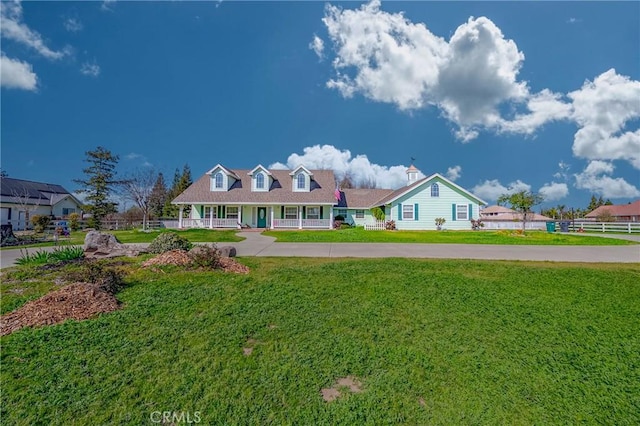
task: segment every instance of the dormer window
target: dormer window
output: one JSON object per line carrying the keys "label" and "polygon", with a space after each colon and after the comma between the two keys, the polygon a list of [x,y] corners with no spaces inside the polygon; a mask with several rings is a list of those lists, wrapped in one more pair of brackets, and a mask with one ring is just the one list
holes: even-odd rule
{"label": "dormer window", "polygon": [[259,189],[264,189],[265,184],[264,175],[263,173],[258,173],[256,176],[256,188]]}
{"label": "dormer window", "polygon": [[437,183],[433,183],[431,187],[431,197],[439,197],[439,186]]}
{"label": "dormer window", "polygon": [[301,173],[297,175],[297,189],[302,190],[304,190],[306,186],[306,179],[304,174],[302,173]]}
{"label": "dormer window", "polygon": [[215,188],[218,189],[222,189],[224,184],[224,177],[221,171],[215,174]]}

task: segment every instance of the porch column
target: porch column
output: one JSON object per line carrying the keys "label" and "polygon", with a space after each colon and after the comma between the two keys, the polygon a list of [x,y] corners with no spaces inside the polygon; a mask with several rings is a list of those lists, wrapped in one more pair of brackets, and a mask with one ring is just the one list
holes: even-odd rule
{"label": "porch column", "polygon": [[239,206],[238,209],[238,223],[237,228],[240,229],[241,229],[242,217],[242,206]]}
{"label": "porch column", "polygon": [[213,229],[213,216],[214,218],[213,210],[215,206],[211,205],[210,210],[210,219],[209,228],[212,229]]}
{"label": "porch column", "polygon": [[273,206],[271,206],[269,207],[270,211],[270,223],[269,225],[271,229],[274,229],[274,210]]}
{"label": "porch column", "polygon": [[333,215],[333,208],[331,205],[329,208],[330,213],[329,222],[329,229],[333,229],[334,216]]}
{"label": "porch column", "polygon": [[298,229],[302,229],[302,206],[298,206]]}
{"label": "porch column", "polygon": [[180,230],[183,226],[183,216],[184,206],[180,204],[179,209],[178,227]]}

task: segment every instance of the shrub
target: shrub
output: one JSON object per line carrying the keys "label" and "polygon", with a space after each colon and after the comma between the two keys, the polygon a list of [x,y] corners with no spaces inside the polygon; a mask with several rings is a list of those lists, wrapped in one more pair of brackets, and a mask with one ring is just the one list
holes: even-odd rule
{"label": "shrub", "polygon": [[65,246],[67,247],[58,248],[50,253],[50,258],[55,261],[69,261],[82,258],[84,257],[84,251],[82,247],[76,246]]}
{"label": "shrub", "polygon": [[42,233],[50,223],[51,221],[49,216],[43,215],[34,215],[31,217],[31,221],[34,227],[34,230],[39,233]]}
{"label": "shrub", "polygon": [[371,209],[372,216],[373,215],[377,221],[384,221],[385,219],[385,214],[383,210],[379,207],[375,207]]}
{"label": "shrub", "polygon": [[79,214],[74,212],[74,213],[69,214],[68,218],[69,222],[69,227],[72,231],[76,231],[80,229],[80,216]]}
{"label": "shrub", "polygon": [[174,232],[166,232],[161,234],[152,241],[148,248],[149,253],[158,254],[173,250],[181,250],[188,251],[193,247],[192,243],[185,238],[180,236]]}
{"label": "shrub", "polygon": [[98,287],[112,294],[114,294],[124,287],[124,283],[122,273],[112,268],[107,268],[103,263],[93,261],[82,264],[79,270],[70,273],[69,277],[72,281],[83,282],[94,284]]}
{"label": "shrub", "polygon": [[345,219],[343,215],[338,215],[336,216],[335,216],[334,220],[337,221],[343,222]]}
{"label": "shrub", "polygon": [[442,226],[446,221],[446,219],[441,217],[442,218],[436,218],[435,221],[436,226],[438,230],[440,230]]}
{"label": "shrub", "polygon": [[481,219],[476,220],[472,219],[471,218],[471,222],[472,230],[478,230],[483,227],[484,227],[484,224]]}
{"label": "shrub", "polygon": [[45,264],[50,261],[50,253],[44,250],[39,250],[34,253],[30,254],[25,248],[24,252],[22,249],[20,250],[21,256],[14,262],[18,265],[38,265]]}
{"label": "shrub", "polygon": [[215,245],[200,245],[195,247],[188,253],[194,267],[200,267],[208,269],[215,269],[221,267],[220,262],[221,256],[220,252]]}
{"label": "shrub", "polygon": [[385,229],[388,230],[396,230],[396,224],[394,220],[390,220],[385,223]]}

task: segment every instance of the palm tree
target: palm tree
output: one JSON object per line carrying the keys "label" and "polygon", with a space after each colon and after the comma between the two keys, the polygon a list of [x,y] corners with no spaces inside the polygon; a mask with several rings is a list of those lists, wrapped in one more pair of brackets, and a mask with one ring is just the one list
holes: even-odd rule
{"label": "palm tree", "polygon": [[559,205],[555,208],[558,210],[560,216],[560,220],[564,219],[563,218],[563,214],[564,214],[566,210],[566,206],[564,205]]}

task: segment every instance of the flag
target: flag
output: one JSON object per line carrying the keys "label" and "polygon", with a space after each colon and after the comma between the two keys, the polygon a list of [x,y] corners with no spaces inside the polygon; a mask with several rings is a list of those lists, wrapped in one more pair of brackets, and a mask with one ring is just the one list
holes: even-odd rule
{"label": "flag", "polygon": [[334,196],[338,202],[339,200],[340,202],[341,196],[341,195],[340,191],[338,187],[337,186],[334,192]]}

